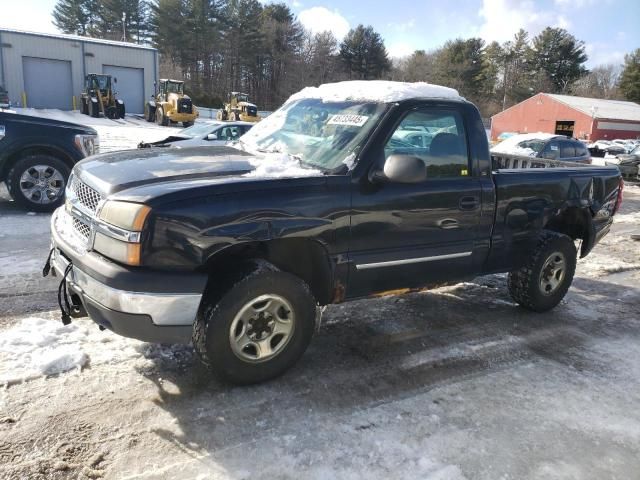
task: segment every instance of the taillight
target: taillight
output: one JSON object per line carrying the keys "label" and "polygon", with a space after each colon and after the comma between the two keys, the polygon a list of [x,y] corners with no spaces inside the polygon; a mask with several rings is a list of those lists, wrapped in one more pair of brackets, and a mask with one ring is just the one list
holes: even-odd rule
{"label": "taillight", "polygon": [[615,205],[613,212],[613,215],[615,215],[619,209],[621,205],[623,200],[623,196],[624,182],[622,178],[620,178],[619,188]]}

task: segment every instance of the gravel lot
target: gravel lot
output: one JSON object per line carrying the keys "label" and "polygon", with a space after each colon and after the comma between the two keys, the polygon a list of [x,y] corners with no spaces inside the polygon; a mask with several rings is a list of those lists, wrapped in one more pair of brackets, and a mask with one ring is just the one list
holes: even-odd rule
{"label": "gravel lot", "polygon": [[[116,478],[121,479],[423,478],[427,479],[640,479],[640,242],[631,240],[630,233],[640,233],[640,186],[627,186],[622,210],[611,232],[589,257],[579,262],[575,281],[564,302],[548,314],[533,314],[516,307],[507,294],[504,276],[497,275],[446,288],[399,297],[393,296],[328,307],[321,328],[301,362],[281,379],[253,387],[231,387],[214,381],[197,364],[190,347],[152,345],[102,332],[87,318],[63,328],[58,319],[55,279],[43,279],[39,273],[48,251],[48,215],[21,212],[0,192],[0,386],[0,467],[0,479]],[[47,376],[47,361],[60,354],[84,367]]]}

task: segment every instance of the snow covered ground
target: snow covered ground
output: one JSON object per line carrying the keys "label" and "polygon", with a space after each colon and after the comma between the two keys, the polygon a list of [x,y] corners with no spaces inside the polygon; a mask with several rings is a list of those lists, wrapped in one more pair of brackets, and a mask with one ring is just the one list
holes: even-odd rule
{"label": "snow covered ground", "polygon": [[[232,387],[216,382],[199,366],[190,347],[152,345],[99,331],[89,319],[79,319],[65,327],[60,323],[56,305],[57,281],[39,274],[48,250],[48,214],[28,215],[0,196],[0,386],[0,479],[273,479],[422,479],[433,480],[558,479],[637,479],[640,465],[640,243],[629,236],[640,231],[640,186],[626,185],[624,203],[610,234],[579,264],[573,286],[563,303],[547,314],[534,314],[518,308],[508,295],[503,274],[430,291],[330,306],[308,352],[294,369],[278,380],[251,387]],[[103,148],[119,148],[170,130],[128,119],[133,125],[98,125],[121,130],[104,137]]]}

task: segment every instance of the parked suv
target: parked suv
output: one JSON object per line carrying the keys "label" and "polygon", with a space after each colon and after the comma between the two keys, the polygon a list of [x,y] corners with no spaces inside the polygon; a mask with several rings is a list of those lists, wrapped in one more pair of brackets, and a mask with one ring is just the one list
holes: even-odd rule
{"label": "parked suv", "polygon": [[98,152],[99,145],[97,132],[92,128],[67,122],[0,111],[0,181],[5,181],[9,192],[16,203],[32,211],[52,211],[63,203],[68,178],[73,165],[85,157]]}
{"label": "parked suv", "polygon": [[586,145],[578,140],[559,135],[537,133],[535,134],[523,134],[510,137],[492,148],[492,152],[498,153],[517,154],[554,160],[591,164],[591,156]]}

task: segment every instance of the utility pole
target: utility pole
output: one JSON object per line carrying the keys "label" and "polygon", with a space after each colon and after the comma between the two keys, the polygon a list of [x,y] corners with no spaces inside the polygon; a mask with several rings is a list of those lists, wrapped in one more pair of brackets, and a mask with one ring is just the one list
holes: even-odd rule
{"label": "utility pole", "polygon": [[122,41],[124,42],[128,41],[126,39],[126,12],[123,12],[122,15],[122,29],[123,33],[122,37]]}

